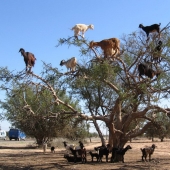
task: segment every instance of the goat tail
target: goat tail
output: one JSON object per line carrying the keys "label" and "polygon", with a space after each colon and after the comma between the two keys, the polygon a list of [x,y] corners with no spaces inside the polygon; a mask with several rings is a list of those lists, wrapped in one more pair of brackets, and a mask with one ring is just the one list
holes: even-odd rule
{"label": "goat tail", "polygon": [[143,149],[141,148],[140,149],[143,153]]}

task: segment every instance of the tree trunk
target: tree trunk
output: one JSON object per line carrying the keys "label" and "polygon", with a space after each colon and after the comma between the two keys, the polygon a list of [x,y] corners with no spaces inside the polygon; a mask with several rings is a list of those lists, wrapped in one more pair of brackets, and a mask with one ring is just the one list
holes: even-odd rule
{"label": "tree trunk", "polygon": [[96,121],[97,120],[93,120],[93,122],[97,132],[98,132],[99,136],[101,140],[102,145],[106,145],[105,140],[101,131]]}

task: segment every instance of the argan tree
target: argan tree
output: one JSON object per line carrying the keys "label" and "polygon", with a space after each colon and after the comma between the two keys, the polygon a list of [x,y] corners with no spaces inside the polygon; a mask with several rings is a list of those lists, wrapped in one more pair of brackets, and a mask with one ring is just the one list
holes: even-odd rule
{"label": "argan tree", "polygon": [[[67,109],[63,109],[58,112],[61,115],[69,115],[77,119],[88,120],[92,121],[101,138],[102,144],[106,144],[102,136],[100,127],[98,125],[98,121],[104,122],[109,131],[109,144],[114,147],[118,146],[123,147],[129,139],[142,135],[151,125],[159,126],[156,121],[155,116],[158,113],[169,115],[169,109],[161,106],[159,101],[165,100],[169,97],[170,89],[169,69],[170,41],[170,34],[168,24],[161,32],[162,50],[159,54],[154,50],[159,40],[157,34],[151,34],[150,39],[146,42],[146,35],[141,31],[140,33],[134,32],[128,36],[124,35],[120,40],[121,43],[120,54],[113,59],[109,58],[105,59],[103,56],[103,51],[99,48],[89,48],[89,41],[81,38],[79,40],[72,37],[60,39],[57,45],[58,49],[60,45],[65,45],[70,47],[75,46],[79,48],[82,59],[79,62],[75,72],[60,73],[57,69],[50,65],[44,65],[43,72],[40,76],[33,73],[24,76],[26,78],[21,80],[22,84],[36,86],[40,86],[46,89],[52,94],[53,98],[51,105],[59,105],[66,107]],[[80,111],[69,103],[61,99],[58,92],[54,88],[55,83],[51,80],[55,79],[59,85],[58,88],[67,92],[71,98],[81,100],[85,105],[82,111]],[[139,77],[138,65],[142,63],[158,75],[151,78],[143,75],[143,77]],[[6,80],[10,81],[10,78],[14,79],[19,74],[12,75],[8,72],[2,69],[0,73],[1,73],[2,80]],[[27,100],[23,108],[26,114],[35,114],[33,109],[29,104]],[[159,62],[152,59],[156,56],[160,58]],[[4,84],[1,88],[7,89],[6,84]],[[54,115],[54,110],[49,114]],[[46,74],[50,75],[47,80]]]}
{"label": "argan tree", "polygon": [[[16,127],[27,133],[25,134],[31,137],[34,137],[40,146],[43,142],[47,142],[52,139],[56,137],[66,137],[71,139],[74,138],[79,138],[83,136],[79,135],[85,128],[83,127],[85,123],[82,122],[82,120],[72,118],[72,116],[68,115],[59,115],[60,110],[68,108],[62,105],[57,105],[53,104],[53,97],[51,93],[47,89],[42,86],[37,86],[37,84],[32,85],[27,82],[29,84],[21,84],[16,80],[13,79],[13,85],[11,90],[7,90],[6,97],[5,101],[0,102],[1,106],[4,110],[4,115],[8,121],[10,121],[13,127]],[[72,100],[67,96],[65,90],[59,90],[58,95],[62,100],[80,110],[80,108],[77,101]],[[57,83],[53,87],[54,91],[55,90]],[[54,83],[54,78],[53,81]]]}

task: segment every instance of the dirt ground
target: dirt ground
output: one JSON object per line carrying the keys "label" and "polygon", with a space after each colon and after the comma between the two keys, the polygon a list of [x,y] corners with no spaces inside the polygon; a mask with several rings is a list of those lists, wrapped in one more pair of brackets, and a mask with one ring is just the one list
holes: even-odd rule
{"label": "dirt ground", "polygon": [[[135,140],[130,143],[132,149],[127,151],[125,155],[125,163],[120,162],[116,163],[105,162],[105,157],[103,158],[103,162],[101,163],[96,162],[96,159],[93,163],[88,152],[87,157],[87,164],[77,163],[71,163],[67,162],[67,160],[63,158],[65,151],[64,147],[57,148],[55,153],[51,153],[49,147],[44,155],[42,149],[34,148],[29,149],[29,147],[33,145],[33,141],[0,141],[0,170],[108,170],[119,170],[117,169],[124,170],[170,170],[170,140],[165,140],[165,142],[159,142],[157,139],[154,143],[157,147],[152,157],[152,162],[141,162],[141,153],[140,149],[146,146],[150,146],[153,144],[150,140],[143,140]],[[98,140],[92,138],[92,143],[85,144],[87,151],[93,151],[94,147],[102,145]],[[110,160],[111,155],[109,155]]]}

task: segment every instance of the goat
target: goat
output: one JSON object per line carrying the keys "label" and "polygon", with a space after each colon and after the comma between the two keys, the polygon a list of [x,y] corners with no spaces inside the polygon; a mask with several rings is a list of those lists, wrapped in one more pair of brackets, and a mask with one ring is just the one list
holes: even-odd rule
{"label": "goat", "polygon": [[161,62],[161,58],[160,57],[162,50],[162,41],[159,41],[157,46],[155,48],[153,52],[153,57],[152,55],[151,61],[154,61],[158,63]]}
{"label": "goat", "polygon": [[154,144],[153,143],[151,147],[144,148],[142,149],[141,147],[142,155],[142,161],[144,161],[143,157],[144,159],[145,157],[145,161],[147,161],[146,157],[147,159],[147,155],[149,155],[149,161],[151,161],[151,156],[154,152],[156,145]]}
{"label": "goat", "polygon": [[75,150],[71,148],[70,149],[74,157],[74,162],[77,162],[77,152],[79,156],[80,155],[82,163],[86,163],[87,162],[86,155],[86,148],[82,148],[77,150]]}
{"label": "goat", "polygon": [[60,66],[61,66],[65,65],[67,68],[67,72],[70,68],[70,71],[75,71],[75,70],[77,63],[77,59],[74,57],[70,58],[72,59],[66,60],[68,61],[63,60],[60,62]]}
{"label": "goat", "polygon": [[90,153],[91,157],[93,163],[93,158],[96,157],[98,163],[99,158],[99,154],[97,153],[92,153],[90,150],[89,155]]}
{"label": "goat", "polygon": [[43,143],[43,152],[45,153],[47,149],[47,143]]}
{"label": "goat", "polygon": [[102,162],[102,158],[104,154],[106,157],[106,162],[108,162],[109,149],[110,145],[110,144],[105,145],[107,146],[101,146],[93,148],[97,151],[98,151],[99,155],[99,157],[98,161],[101,162]]}
{"label": "goat", "polygon": [[75,146],[75,150],[80,150],[78,149],[84,148],[84,144],[80,141],[79,142],[79,146]]}
{"label": "goat", "polygon": [[158,26],[158,24],[154,24],[149,26],[144,26],[141,24],[139,24],[139,28],[142,28],[143,32],[144,30],[147,36],[147,40],[148,39],[149,33],[154,32],[158,32],[159,36],[160,39],[160,28],[161,22]]}
{"label": "goat", "polygon": [[26,73],[29,67],[29,71],[27,72],[31,72],[31,68],[35,65],[35,60],[37,59],[33,56],[35,55],[29,52],[24,52],[26,51],[22,48],[20,48],[19,52],[21,52],[21,54],[24,58],[24,61],[26,65]]}
{"label": "goat", "polygon": [[94,150],[98,153],[100,148],[104,147],[108,147],[105,145],[101,145],[103,146],[94,147]]}
{"label": "goat", "polygon": [[79,142],[80,148],[84,148],[84,144],[80,141]]}
{"label": "goat", "polygon": [[160,74],[160,73],[155,71],[149,67],[148,68],[147,64],[140,63],[138,66],[138,68],[139,76],[143,78],[142,75],[144,75],[150,78],[151,79],[156,75],[157,78]]}
{"label": "goat", "polygon": [[55,153],[55,147],[53,145],[51,148],[51,153]]}
{"label": "goat", "polygon": [[[67,159],[68,162],[75,162],[75,157],[69,154],[64,154],[64,158]],[[77,157],[76,160],[76,162],[81,162],[81,160],[82,162],[81,157]]]}
{"label": "goat", "polygon": [[78,37],[79,33],[82,32],[82,36],[84,39],[84,33],[89,29],[94,29],[94,25],[90,24],[90,25],[81,24],[77,24],[70,30],[74,30],[74,36],[77,37]]}
{"label": "goat", "polygon": [[66,152],[69,153],[70,152],[70,148],[75,149],[75,148],[74,144],[67,145],[67,142],[65,141],[63,142],[65,149],[66,147]]}
{"label": "goat", "polygon": [[111,57],[111,58],[115,56],[120,53],[120,40],[116,38],[111,38],[109,39],[105,39],[99,42],[95,42],[91,41],[89,45],[90,48],[92,48],[96,46],[100,46],[104,53],[104,58],[106,58]]}
{"label": "goat", "polygon": [[[123,164],[124,162],[124,156],[127,151],[128,150],[133,148],[129,145],[128,144],[125,148],[116,150],[116,155],[119,155],[119,160],[122,160]],[[112,154],[112,156],[113,156],[113,155]]]}

